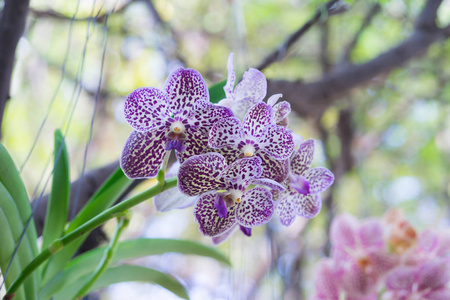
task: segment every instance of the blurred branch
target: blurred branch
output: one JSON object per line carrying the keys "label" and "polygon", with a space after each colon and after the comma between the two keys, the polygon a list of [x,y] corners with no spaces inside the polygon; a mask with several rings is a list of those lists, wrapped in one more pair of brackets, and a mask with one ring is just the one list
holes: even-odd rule
{"label": "blurred branch", "polygon": [[5,0],[4,5],[0,19],[0,139],[1,137],[1,125],[6,104],[10,97],[10,89],[11,79],[15,58],[15,51],[19,40],[25,29],[26,21],[29,5],[29,0]]}
{"label": "blurred branch", "polygon": [[359,29],[353,38],[344,51],[343,58],[342,56],[341,63],[347,63],[350,61],[350,57],[353,50],[357,44],[361,35],[370,24],[375,16],[380,10],[381,7],[379,3],[375,3],[369,10],[364,19]]}
{"label": "blurred branch", "polygon": [[316,23],[322,18],[324,17],[326,18],[334,14],[339,13],[346,10],[342,10],[342,5],[338,3],[340,0],[331,0],[326,4],[322,7],[317,10],[313,18],[306,23],[295,32],[276,50],[266,57],[260,65],[255,68],[262,70],[266,68],[273,63],[282,59],[285,57],[288,51],[296,41],[297,41]]}
{"label": "blurred branch", "polygon": [[428,0],[423,10],[418,19],[420,20],[409,38],[375,58],[365,63],[354,65],[348,65],[337,68],[325,75],[317,81],[306,83],[299,81],[273,80],[269,80],[268,85],[268,95],[282,92],[286,99],[290,99],[292,109],[302,116],[319,116],[330,105],[335,101],[343,98],[351,94],[352,90],[374,82],[375,77],[388,74],[392,71],[404,65],[413,59],[426,53],[429,47],[436,42],[442,41],[450,37],[450,30],[448,27],[442,28],[425,26],[425,24],[435,23],[436,11],[433,12],[431,8],[437,9],[442,0]]}

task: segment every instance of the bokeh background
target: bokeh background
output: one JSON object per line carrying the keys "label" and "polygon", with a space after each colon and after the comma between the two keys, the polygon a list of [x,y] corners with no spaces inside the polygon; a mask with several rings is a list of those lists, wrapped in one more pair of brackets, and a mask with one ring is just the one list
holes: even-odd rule
{"label": "bokeh background", "polygon": [[[54,129],[63,129],[69,150],[72,180],[79,178],[83,172],[100,167],[117,160],[131,129],[124,121],[122,110],[124,97],[135,88],[146,86],[161,87],[170,71],[181,66],[197,69],[210,86],[227,78],[226,64],[229,53],[233,52],[236,71],[240,75],[250,67],[258,67],[273,50],[282,49],[282,60],[274,62],[262,70],[268,79],[302,83],[316,81],[326,74],[350,64],[364,63],[391,49],[414,33],[416,22],[427,0],[337,1],[334,13],[322,7],[328,1],[310,0],[157,0],[151,1],[103,0],[32,0],[26,32],[19,42],[10,98],[2,125],[3,142],[19,167],[30,197],[35,198],[48,189],[47,182],[50,175]],[[328,167],[337,174],[336,184],[323,196],[324,206],[318,217],[309,221],[299,218],[287,229],[275,218],[267,225],[254,230],[250,239],[239,232],[218,248],[230,257],[234,267],[227,268],[212,260],[169,254],[131,262],[170,272],[185,283],[192,299],[306,299],[313,290],[314,264],[329,252],[328,229],[333,216],[342,212],[349,212],[359,217],[380,216],[392,206],[403,209],[409,221],[418,229],[430,226],[449,227],[450,174],[450,39],[445,38],[431,44],[427,51],[390,72],[383,72],[328,105],[320,114],[292,112],[289,128],[306,138],[315,138],[317,151],[313,165]],[[158,214],[150,200],[134,208],[132,221],[123,238],[143,236],[199,240],[211,246],[211,241],[199,232],[190,208]],[[124,283],[111,286],[89,297],[93,299],[179,299],[174,295],[157,286],[139,283]],[[281,47],[288,37],[312,18],[318,10],[322,16],[289,48]],[[450,0],[444,0],[437,12],[437,24],[443,28],[450,23]],[[105,225],[105,232],[111,233],[116,225],[112,222]],[[137,190],[151,186],[151,180],[140,185]],[[295,97],[284,99],[295,103]]]}

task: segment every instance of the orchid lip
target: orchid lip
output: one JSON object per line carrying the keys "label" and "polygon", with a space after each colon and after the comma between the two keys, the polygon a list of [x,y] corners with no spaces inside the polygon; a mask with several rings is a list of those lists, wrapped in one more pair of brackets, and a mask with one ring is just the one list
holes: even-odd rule
{"label": "orchid lip", "polygon": [[255,147],[251,144],[247,144],[243,146],[241,150],[245,157],[252,157],[255,153]]}
{"label": "orchid lip", "polygon": [[310,192],[310,184],[308,180],[302,176],[297,176],[295,177],[291,177],[291,180],[290,187],[298,192],[303,195],[308,195]]}

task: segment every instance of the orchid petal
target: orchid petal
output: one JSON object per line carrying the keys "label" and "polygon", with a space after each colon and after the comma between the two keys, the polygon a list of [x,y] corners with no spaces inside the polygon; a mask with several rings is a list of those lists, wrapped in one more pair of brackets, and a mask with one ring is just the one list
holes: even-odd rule
{"label": "orchid petal", "polygon": [[167,112],[168,103],[167,94],[163,91],[156,88],[149,88],[145,87],[134,90],[126,97],[124,111],[127,122],[131,125],[133,129],[140,131],[147,131],[153,128],[161,126],[165,124],[165,116]]}
{"label": "orchid petal", "polygon": [[211,152],[211,153],[204,154],[190,157],[180,166],[180,170],[178,176],[178,186],[181,192],[190,196],[194,196],[212,190],[218,190],[226,187],[225,182],[220,176],[220,173],[227,167],[226,162],[224,157],[220,154]]}
{"label": "orchid petal", "polygon": [[358,230],[358,235],[361,242],[362,246],[366,248],[370,247],[383,248],[384,244],[383,233],[383,228],[380,220],[375,218],[371,218],[362,222]]}
{"label": "orchid petal", "polygon": [[313,194],[303,195],[295,191],[295,192],[291,191],[290,195],[294,197],[294,194],[296,194],[296,197],[298,208],[297,207],[299,217],[300,216],[309,219],[314,217],[320,212],[322,204],[322,200],[318,194]]}
{"label": "orchid petal", "polygon": [[330,236],[331,242],[335,248],[343,248],[348,247],[353,249],[356,244],[356,235],[357,229],[359,224],[355,217],[349,214],[343,214],[336,217],[333,221],[331,225],[330,232]]}
{"label": "orchid petal", "polygon": [[220,154],[226,158],[227,164],[230,164],[236,161],[239,157],[242,152],[241,151],[237,146],[230,146],[228,147],[224,147],[219,149],[215,149],[209,148],[213,150],[210,152],[216,152]]}
{"label": "orchid petal", "polygon": [[228,118],[222,119],[215,123],[213,127],[211,128],[208,140],[209,146],[216,149],[228,146],[232,146],[236,144],[241,140],[242,136],[242,131],[241,127],[240,122],[237,118],[231,117],[233,118]]}
{"label": "orchid petal", "polygon": [[314,283],[315,287],[320,299],[333,300],[339,300],[340,289],[339,289],[341,278],[341,274],[339,274],[338,268],[334,260],[327,258],[320,261],[319,262],[316,268],[316,273],[314,277]]}
{"label": "orchid petal", "polygon": [[190,110],[196,101],[201,100],[209,101],[209,94],[206,83],[200,73],[196,70],[179,68],[170,73],[164,85],[164,89],[167,93],[170,106],[171,112],[176,115],[188,116]]}
{"label": "orchid petal", "polygon": [[295,199],[288,191],[287,193],[283,193],[279,201],[276,209],[281,223],[286,226],[290,226],[294,221],[296,217],[297,213],[297,207]]}
{"label": "orchid petal", "polygon": [[226,218],[228,214],[227,206],[224,200],[221,196],[217,195],[214,201],[214,206],[216,209],[219,216],[219,217],[224,218]]}
{"label": "orchid petal", "polygon": [[420,250],[430,253],[436,249],[440,241],[439,236],[434,230],[429,229],[424,231],[423,231],[418,238],[417,243]]}
{"label": "orchid petal", "polygon": [[227,80],[226,84],[223,89],[224,89],[227,99],[233,99],[233,90],[235,82],[236,76],[235,77],[235,72],[233,64],[233,53],[230,53],[229,57],[228,58],[227,65],[228,73]]}
{"label": "orchid petal", "polygon": [[369,294],[374,293],[376,289],[377,285],[377,279],[372,276],[368,276],[357,264],[353,264],[347,269],[346,269],[342,276],[343,284],[342,284],[346,292],[349,297],[358,297],[357,300],[361,297],[369,296]]}
{"label": "orchid petal", "polygon": [[292,153],[294,149],[294,145],[293,141],[292,136],[288,130],[281,126],[274,125],[268,127],[265,133],[260,142],[261,150],[265,152],[269,155],[276,159],[283,160],[289,158]]}
{"label": "orchid petal", "polygon": [[239,227],[237,223],[227,231],[224,233],[220,235],[212,237],[212,241],[214,245],[218,245],[224,242],[225,241],[234,234]]}
{"label": "orchid petal", "polygon": [[159,194],[154,197],[153,201],[157,210],[161,212],[165,212],[169,211],[173,209],[180,209],[192,206],[196,202],[196,197],[191,197],[181,193],[177,188],[173,188],[163,192]]}
{"label": "orchid petal", "polygon": [[234,96],[235,100],[244,100],[250,102],[254,104],[262,101],[266,95],[267,91],[267,81],[263,73],[256,69],[251,68],[243,74],[243,78],[241,82],[236,86],[234,92]]}
{"label": "orchid petal", "polygon": [[236,219],[239,224],[251,228],[256,227],[264,224],[268,222],[271,218],[274,212],[274,202],[272,201],[272,197],[270,193],[266,188],[256,187],[244,193],[242,197],[242,201],[237,206],[236,215]]}
{"label": "orchid petal", "polygon": [[305,174],[306,179],[309,181],[310,187],[310,193],[319,193],[324,191],[333,184],[334,180],[334,174],[326,168],[322,167],[319,167],[311,169]]}
{"label": "orchid petal", "polygon": [[256,157],[243,158],[236,161],[227,167],[220,175],[222,177],[233,182],[240,182],[244,183],[254,178],[258,178],[262,174],[261,159],[255,156]]}
{"label": "orchid petal", "polygon": [[273,106],[274,115],[274,119],[275,123],[281,122],[283,119],[287,118],[287,117],[291,111],[291,107],[289,102],[285,101],[283,101]]}
{"label": "orchid petal", "polygon": [[272,123],[272,116],[271,107],[266,104],[262,102],[251,107],[245,116],[242,126],[245,135],[258,138],[262,136],[265,132],[266,127]]}
{"label": "orchid petal", "polygon": [[443,259],[437,259],[425,262],[420,268],[418,274],[418,279],[417,281],[419,290],[430,289],[436,289],[444,287],[450,280],[450,266],[449,262]]}
{"label": "orchid petal", "polygon": [[203,154],[208,152],[212,152],[208,145],[208,140],[206,136],[200,132],[193,129],[194,128],[190,128],[185,131],[186,136],[186,140],[183,141],[184,147],[185,148],[183,152],[176,151],[177,158],[182,164],[187,159],[192,156]]}
{"label": "orchid petal", "polygon": [[241,232],[245,235],[249,237],[253,236],[252,235],[252,229],[241,225],[239,225]]}
{"label": "orchid petal", "polygon": [[450,290],[447,286],[447,288],[444,288],[432,291],[427,295],[427,300],[446,300],[450,299]]}
{"label": "orchid petal", "polygon": [[387,289],[392,290],[398,291],[403,290],[409,291],[411,290],[415,280],[416,267],[410,266],[399,266],[390,272],[387,276],[385,280]]}
{"label": "orchid petal", "polygon": [[194,207],[194,214],[196,222],[198,223],[200,227],[199,229],[205,236],[209,236],[213,237],[221,235],[232,229],[236,223],[236,219],[235,215],[236,205],[228,207],[228,216],[225,218],[220,217],[217,210],[214,205],[215,198],[217,194],[215,191],[200,195]]}
{"label": "orchid petal", "polygon": [[399,257],[388,252],[382,247],[380,250],[368,252],[368,256],[372,265],[374,274],[376,274],[376,276],[383,276],[397,265],[399,261]]}
{"label": "orchid petal", "polygon": [[270,96],[268,100],[267,99],[267,104],[272,107],[276,104],[276,103],[282,96],[282,94],[275,94],[271,96]]}
{"label": "orchid petal", "polygon": [[256,179],[251,180],[251,184],[258,185],[263,185],[269,188],[278,190],[279,191],[283,191],[287,188],[281,184],[273,180],[265,178],[260,178]]}
{"label": "orchid petal", "polygon": [[165,135],[166,129],[165,127],[161,127],[145,132],[133,131],[127,140],[122,153],[120,163],[123,171],[127,177],[131,179],[144,178],[155,177],[163,161],[165,155],[167,151],[165,149],[166,139]]}
{"label": "orchid petal", "polygon": [[314,139],[308,139],[299,145],[299,149],[294,154],[291,160],[291,170],[293,174],[298,175],[304,175],[306,171],[310,168],[314,155]]}
{"label": "orchid petal", "polygon": [[199,100],[195,104],[190,116],[191,121],[191,125],[198,126],[202,133],[207,136],[212,126],[218,121],[224,118],[234,117],[233,113],[229,108],[217,105],[207,101]]}
{"label": "orchid petal", "polygon": [[287,178],[289,171],[289,160],[278,160],[261,151],[259,151],[255,154],[263,160],[261,164],[263,169],[263,174],[262,172],[261,178],[266,178],[271,179],[278,182],[283,182]]}

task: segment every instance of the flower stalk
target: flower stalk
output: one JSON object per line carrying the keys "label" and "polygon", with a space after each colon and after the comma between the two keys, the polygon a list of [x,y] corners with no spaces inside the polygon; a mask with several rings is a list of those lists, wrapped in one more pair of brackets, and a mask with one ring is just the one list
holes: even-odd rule
{"label": "flower stalk", "polygon": [[177,185],[177,178],[172,178],[167,180],[162,184],[159,182],[153,187],[118,204],[106,210],[82,225],[70,233],[54,241],[49,247],[44,250],[32,261],[25,267],[17,279],[12,284],[5,295],[4,299],[9,299],[10,295],[15,293],[29,275],[33,272],[43,263],[51,257],[55,252],[53,245],[58,245],[58,250],[60,250],[70,243],[83,236],[112,218],[117,217],[117,215],[156,195]]}

